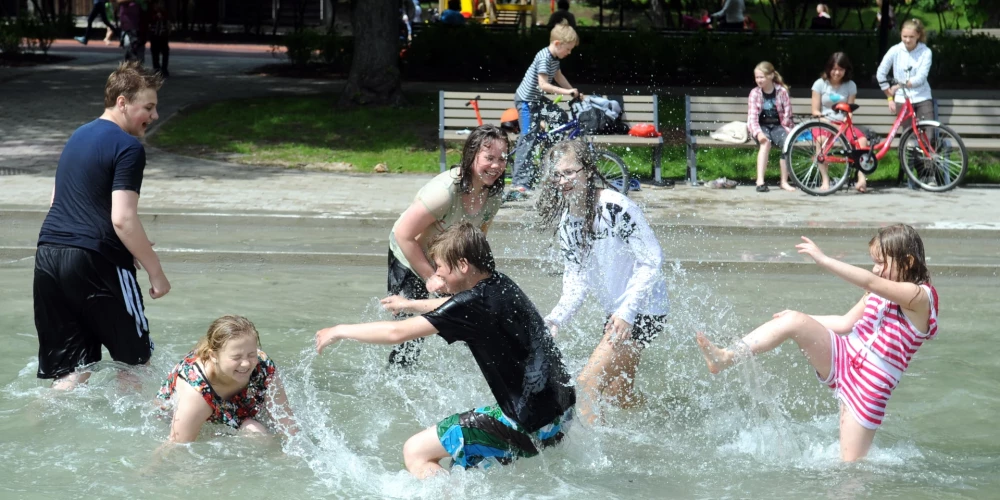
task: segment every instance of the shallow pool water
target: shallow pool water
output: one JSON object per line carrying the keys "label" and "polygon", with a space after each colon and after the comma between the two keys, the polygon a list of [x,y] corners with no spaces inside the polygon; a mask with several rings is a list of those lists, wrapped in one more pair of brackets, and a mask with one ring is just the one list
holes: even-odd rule
{"label": "shallow pool water", "polygon": [[[3,498],[183,498],[206,495],[253,498],[349,497],[560,498],[575,496],[622,498],[786,498],[826,497],[991,498],[1000,490],[1000,436],[994,423],[1000,408],[1000,364],[994,351],[996,296],[1000,283],[995,268],[984,266],[934,276],[941,297],[940,336],[922,347],[893,397],[869,460],[847,466],[838,462],[836,402],[792,344],[717,377],[708,373],[692,338],[698,328],[725,344],[784,308],[831,314],[847,311],[861,293],[813,266],[781,266],[760,258],[761,267],[747,268],[731,263],[707,267],[688,261],[665,264],[673,303],[668,330],[645,352],[637,380],[647,404],[634,410],[606,410],[606,424],[593,429],[574,427],[564,444],[510,467],[463,471],[421,482],[410,478],[402,467],[401,446],[409,436],[457,411],[492,402],[489,390],[465,347],[430,339],[419,367],[407,372],[385,369],[388,347],[343,343],[318,357],[311,348],[316,329],[334,324],[386,318],[376,305],[385,288],[385,261],[310,264],[293,256],[238,263],[167,255],[164,265],[174,288],[165,299],[145,301],[156,349],[151,366],[136,371],[140,389],[118,375],[122,368],[102,361],[87,387],[67,393],[55,393],[35,378],[37,342],[32,321],[31,258],[13,258],[0,265],[0,329],[8,339],[0,370],[0,492]],[[277,362],[293,407],[308,431],[291,441],[220,435],[209,425],[195,444],[161,450],[169,429],[152,400],[164,375],[197,341],[214,318],[227,313],[245,314],[259,326],[264,350]],[[499,263],[546,313],[558,299],[560,280],[552,261],[517,258],[521,243],[499,232],[492,244],[505,256]],[[590,302],[557,340],[573,373],[579,370],[597,342],[603,317]],[[725,254],[770,255],[771,249],[749,244],[742,251],[735,235]],[[384,256],[384,234],[375,242],[360,237],[355,246]],[[862,260],[866,238],[836,243]]]}

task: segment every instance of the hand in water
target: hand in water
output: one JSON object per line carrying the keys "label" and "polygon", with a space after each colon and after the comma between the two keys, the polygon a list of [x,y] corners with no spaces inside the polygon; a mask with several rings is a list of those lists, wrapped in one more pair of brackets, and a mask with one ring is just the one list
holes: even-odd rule
{"label": "hand in water", "polygon": [[632,325],[620,318],[615,313],[610,319],[605,327],[605,334],[610,336],[612,343],[620,343],[629,339],[632,331]]}
{"label": "hand in water", "polygon": [[341,340],[337,334],[338,326],[328,328],[317,331],[315,338],[316,351],[321,354],[324,348]]}

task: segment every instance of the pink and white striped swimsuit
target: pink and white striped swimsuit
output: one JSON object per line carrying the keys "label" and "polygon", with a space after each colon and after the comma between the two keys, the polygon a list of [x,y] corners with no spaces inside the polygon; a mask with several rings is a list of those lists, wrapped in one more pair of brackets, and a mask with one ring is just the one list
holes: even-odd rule
{"label": "pink and white striped swimsuit", "polygon": [[914,354],[923,343],[937,334],[938,295],[935,288],[927,284],[921,284],[930,301],[930,312],[927,333],[920,332],[903,313],[899,305],[872,293],[867,297],[862,318],[856,322],[851,333],[843,337],[830,331],[833,344],[830,375],[823,382],[836,391],[836,395],[851,411],[860,424],[869,429],[877,429],[881,424],[887,402]]}

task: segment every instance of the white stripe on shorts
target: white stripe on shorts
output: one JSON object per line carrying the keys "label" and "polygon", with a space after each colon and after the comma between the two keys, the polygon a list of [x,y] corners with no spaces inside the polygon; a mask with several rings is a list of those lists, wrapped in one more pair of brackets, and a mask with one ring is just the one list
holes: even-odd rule
{"label": "white stripe on shorts", "polygon": [[135,295],[133,289],[135,285],[130,273],[121,268],[117,268],[120,283],[127,311],[135,320],[137,333],[140,338],[142,337],[142,323],[139,319],[137,313],[141,315],[141,311],[135,301]]}
{"label": "white stripe on shorts", "polygon": [[142,303],[140,288],[136,280],[135,274],[126,271],[133,285],[134,298],[135,300],[133,306],[137,314],[136,317],[137,321],[141,320],[142,329],[145,331],[149,330]]}

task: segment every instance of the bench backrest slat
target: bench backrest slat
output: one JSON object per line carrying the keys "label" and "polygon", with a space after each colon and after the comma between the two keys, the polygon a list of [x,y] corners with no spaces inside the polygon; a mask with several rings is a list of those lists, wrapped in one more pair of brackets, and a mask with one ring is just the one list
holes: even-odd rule
{"label": "bench backrest slat", "polygon": [[[492,123],[498,125],[502,113],[509,108],[514,108],[514,94],[481,92],[461,92],[439,91],[439,136],[443,137],[445,132],[474,128],[478,125],[473,107],[465,104],[478,96],[477,103],[484,123]],[[623,99],[625,118],[631,123],[655,123],[658,130],[657,97],[653,95],[625,95]],[[569,103],[564,100],[558,104],[564,110],[569,110]]]}
{"label": "bench backrest slat", "polygon": [[[1000,136],[1000,100],[968,99],[938,99],[937,104],[939,120],[952,128],[961,136]],[[726,97],[686,96],[686,126],[688,134],[705,135],[719,128],[722,124],[733,121],[747,121],[747,97]],[[855,123],[860,126],[872,127],[877,134],[887,134],[896,116],[890,115],[885,99],[873,99],[867,98],[855,100],[861,106],[853,115]],[[793,112],[798,119],[811,114],[811,98],[791,98]]]}

